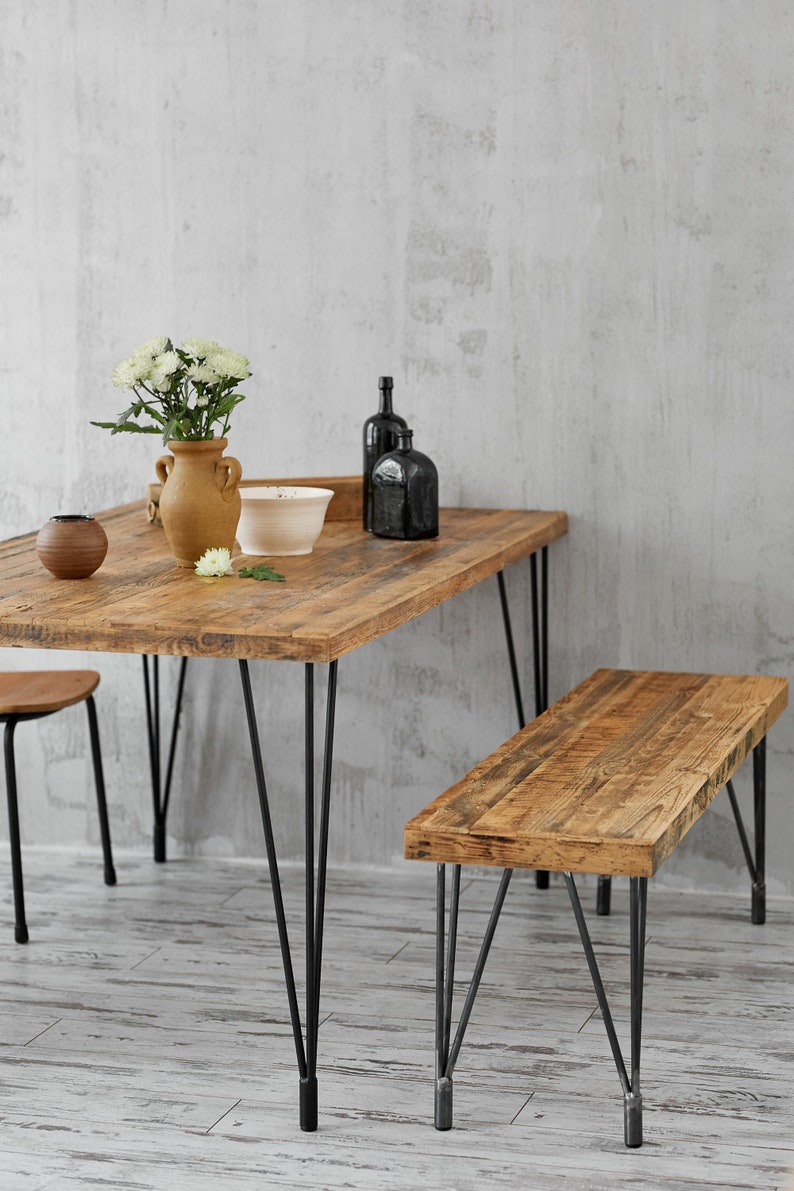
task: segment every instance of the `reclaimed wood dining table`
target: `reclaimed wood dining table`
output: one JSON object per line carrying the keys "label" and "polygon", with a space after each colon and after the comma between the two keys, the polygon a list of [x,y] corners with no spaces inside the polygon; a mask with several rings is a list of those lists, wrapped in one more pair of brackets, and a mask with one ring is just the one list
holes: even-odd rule
{"label": "reclaimed wood dining table", "polygon": [[[1,646],[139,654],[145,661],[169,655],[183,659],[179,698],[188,658],[234,659],[239,667],[299,1076],[299,1120],[302,1130],[316,1130],[318,1117],[317,1056],[326,878],[338,664],[342,657],[486,580],[497,579],[519,727],[525,719],[503,569],[529,558],[532,601],[535,715],[547,705],[548,546],[568,532],[565,512],[463,508],[442,508],[438,538],[411,542],[377,538],[362,529],[360,480],[326,481],[336,490],[323,531],[311,554],[273,559],[285,582],[260,582],[235,576],[207,579],[174,565],[162,527],[147,516],[147,502],[137,501],[95,515],[109,537],[108,553],[102,567],[86,580],[58,580],[48,573],[37,558],[34,532],[0,543],[0,642]],[[302,1018],[284,907],[249,663],[262,659],[304,663],[305,806],[305,1010]],[[150,686],[146,669],[146,691],[155,809],[155,857],[164,860],[165,811],[159,752],[159,692]],[[315,790],[315,665],[327,666],[322,757],[316,757],[320,791]],[[179,711],[174,714],[169,762],[168,787]],[[238,555],[232,564],[235,571],[258,560]]]}

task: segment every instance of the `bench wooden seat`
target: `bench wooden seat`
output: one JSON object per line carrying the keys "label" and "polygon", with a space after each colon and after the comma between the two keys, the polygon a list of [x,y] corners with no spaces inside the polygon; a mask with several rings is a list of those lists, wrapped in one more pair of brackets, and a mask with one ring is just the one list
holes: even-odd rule
{"label": "bench wooden seat", "polygon": [[[642,1139],[639,1058],[647,882],[726,783],[752,878],[752,921],[764,922],[765,742],[767,731],[787,705],[788,684],[784,678],[601,669],[510,739],[410,821],[405,828],[405,857],[438,863],[437,1050],[436,1127],[449,1128],[452,1122],[452,1074],[513,867],[563,871],[624,1092],[626,1145],[640,1145]],[[572,874],[577,873],[629,876],[631,915],[632,1056],[630,1076],[623,1061]],[[450,1040],[454,954],[461,864],[499,866],[505,870],[454,1042]],[[755,852],[751,850],[731,781],[733,773],[752,752],[754,780]],[[445,864],[454,865],[448,944],[444,941]]]}

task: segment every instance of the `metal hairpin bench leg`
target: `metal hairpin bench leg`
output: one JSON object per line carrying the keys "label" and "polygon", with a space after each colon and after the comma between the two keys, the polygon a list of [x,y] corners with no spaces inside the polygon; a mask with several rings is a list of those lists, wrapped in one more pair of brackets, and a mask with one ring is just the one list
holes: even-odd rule
{"label": "metal hairpin bench leg", "polygon": [[[453,1121],[453,1074],[512,874],[511,868],[504,870],[454,1037],[451,1038],[452,1009],[460,890],[460,865],[453,865],[447,942],[445,948],[445,929],[446,865],[438,864],[437,869],[436,953],[436,1074],[434,1124],[437,1130],[451,1129]],[[642,1098],[640,1088],[640,1063],[647,893],[647,878],[630,877],[630,1070],[626,1067],[573,876],[567,871],[564,876],[594,987],[624,1095],[624,1138],[626,1146],[632,1148],[642,1145]]]}
{"label": "metal hairpin bench leg", "polygon": [[630,982],[631,1044],[630,1075],[626,1067],[573,876],[567,871],[564,876],[594,987],[624,1095],[624,1139],[627,1147],[639,1147],[642,1143],[642,1098],[640,1090],[640,1064],[647,888],[647,877],[630,877]]}
{"label": "metal hairpin bench leg", "polygon": [[751,893],[751,919],[754,924],[764,924],[766,916],[765,854],[766,751],[766,737],[765,736],[753,750],[754,821],[755,837],[755,852],[751,849],[731,779],[727,783],[727,789],[742,847],[752,882]]}
{"label": "metal hairpin bench leg", "polygon": [[434,1122],[437,1130],[449,1130],[453,1125],[453,1074],[513,870],[504,869],[466,998],[460,1016],[454,1039],[451,1041],[451,1028],[460,888],[460,865],[452,865],[452,885],[449,918],[448,944],[445,949],[445,920],[446,866],[440,863],[437,868],[436,977],[436,1077]]}

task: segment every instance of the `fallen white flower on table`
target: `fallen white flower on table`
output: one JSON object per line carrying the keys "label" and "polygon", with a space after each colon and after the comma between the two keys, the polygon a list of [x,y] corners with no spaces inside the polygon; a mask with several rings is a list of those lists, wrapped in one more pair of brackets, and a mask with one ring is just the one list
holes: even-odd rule
{"label": "fallen white flower on table", "polygon": [[204,577],[217,577],[233,574],[231,563],[231,552],[226,548],[212,548],[207,550],[195,564],[195,571],[197,575]]}

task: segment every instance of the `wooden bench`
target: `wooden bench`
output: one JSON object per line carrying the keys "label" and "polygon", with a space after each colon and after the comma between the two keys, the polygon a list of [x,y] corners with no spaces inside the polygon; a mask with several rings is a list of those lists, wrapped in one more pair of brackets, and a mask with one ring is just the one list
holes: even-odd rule
{"label": "wooden bench", "polygon": [[[642,1100],[639,1080],[647,882],[726,783],[752,880],[752,921],[764,922],[765,740],[767,731],[787,706],[788,684],[784,678],[601,669],[540,716],[412,819],[405,828],[405,857],[437,863],[436,1042],[435,1126],[443,1130],[452,1126],[452,1077],[513,868],[530,868],[563,872],[624,1096],[624,1139],[627,1146],[642,1145]],[[604,892],[613,874],[630,877],[630,1065],[624,1061],[574,880],[573,873],[599,874],[601,911],[609,908]],[[505,868],[453,1040],[452,1007],[461,864],[500,866]],[[753,759],[755,849],[750,847],[730,778],[751,751]],[[445,935],[446,864],[453,865],[447,939]]]}

